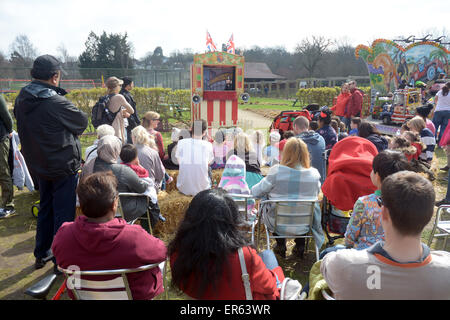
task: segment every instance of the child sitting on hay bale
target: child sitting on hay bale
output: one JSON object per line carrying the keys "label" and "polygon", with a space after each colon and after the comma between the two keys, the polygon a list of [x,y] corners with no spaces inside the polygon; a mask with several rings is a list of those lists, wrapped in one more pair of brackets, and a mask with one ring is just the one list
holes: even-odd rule
{"label": "child sitting on hay bale", "polygon": [[[245,182],[246,171],[245,166],[245,162],[234,154],[227,161],[218,187],[225,189],[228,193],[236,194],[251,195],[250,190],[246,181]],[[253,211],[255,206],[255,202],[253,199],[249,199],[247,207],[247,216],[249,221],[253,221],[256,216],[256,212]]]}
{"label": "child sitting on hay bale", "polygon": [[147,188],[143,194],[150,198],[151,202],[149,210],[153,215],[153,213],[158,216],[158,219],[164,222],[165,218],[161,214],[158,206],[157,199],[157,195],[154,181],[149,177],[149,172],[145,168],[141,166],[139,162],[137,150],[135,146],[131,144],[127,144],[122,147],[120,154],[120,157],[123,162],[123,164],[129,167],[147,184]]}

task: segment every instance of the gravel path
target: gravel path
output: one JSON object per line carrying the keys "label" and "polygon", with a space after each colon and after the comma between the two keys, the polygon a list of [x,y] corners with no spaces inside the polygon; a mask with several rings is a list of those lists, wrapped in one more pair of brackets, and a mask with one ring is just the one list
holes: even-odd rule
{"label": "gravel path", "polygon": [[268,129],[270,126],[272,122],[271,120],[251,111],[239,109],[238,114],[238,119],[239,125],[244,131],[248,129]]}

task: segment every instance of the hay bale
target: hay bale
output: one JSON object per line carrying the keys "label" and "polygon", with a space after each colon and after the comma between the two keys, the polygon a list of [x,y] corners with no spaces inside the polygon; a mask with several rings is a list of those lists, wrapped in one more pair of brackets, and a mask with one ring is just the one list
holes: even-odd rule
{"label": "hay bale", "polygon": [[[179,175],[179,170],[166,170],[167,174],[168,174],[173,178],[173,182],[170,182],[172,183],[166,185],[166,192],[170,193],[174,191],[178,191],[177,186],[176,188],[178,173]],[[223,170],[223,169],[212,170],[213,182],[215,181],[218,185],[222,176]]]}
{"label": "hay bale", "polygon": [[164,240],[168,239],[174,236],[179,224],[182,220],[187,209],[193,197],[185,195],[176,190],[171,192],[167,192],[163,191],[158,194],[158,202],[162,215],[166,218],[166,222],[158,222],[153,231],[154,235]]}

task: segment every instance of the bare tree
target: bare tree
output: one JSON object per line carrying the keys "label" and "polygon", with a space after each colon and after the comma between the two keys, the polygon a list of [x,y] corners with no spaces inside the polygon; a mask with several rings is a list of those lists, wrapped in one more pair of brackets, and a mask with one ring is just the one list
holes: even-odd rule
{"label": "bare tree", "polygon": [[10,53],[11,51],[10,59],[11,63],[16,66],[29,67],[31,66],[34,60],[38,56],[37,51],[27,36],[22,34],[17,36],[10,46]]}
{"label": "bare tree", "polygon": [[296,48],[296,52],[300,55],[301,61],[302,66],[307,70],[309,77],[313,77],[317,69],[319,64],[329,50],[330,46],[333,44],[332,40],[326,38],[322,36],[312,36],[312,39],[306,38],[299,43]]}
{"label": "bare tree", "polygon": [[63,63],[66,68],[74,68],[76,67],[78,62],[76,56],[71,56],[63,43],[62,43],[57,47],[58,57]]}

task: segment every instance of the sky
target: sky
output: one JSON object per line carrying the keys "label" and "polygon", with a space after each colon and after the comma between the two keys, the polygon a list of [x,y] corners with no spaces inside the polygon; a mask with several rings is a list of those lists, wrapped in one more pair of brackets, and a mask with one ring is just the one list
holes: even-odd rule
{"label": "sky", "polygon": [[77,56],[83,53],[90,30],[100,35],[104,30],[108,33],[127,33],[130,41],[133,45],[135,58],[141,58],[148,52],[152,52],[157,46],[161,46],[166,56],[174,51],[189,48],[194,52],[205,52],[207,29],[220,51],[221,43],[226,43],[233,33],[236,48],[248,49],[253,46],[268,47],[281,46],[292,53],[301,40],[314,35],[336,40],[355,46],[359,44],[369,45],[376,38],[395,39],[400,36],[423,35],[428,30],[434,30],[440,33],[444,30],[450,35],[450,7],[447,0],[375,0],[371,1],[357,0],[338,1],[334,0],[296,0],[292,1],[244,0],[175,1],[165,0],[89,0],[0,0],[0,52],[8,56],[11,44],[18,35],[23,34],[27,35],[39,54],[47,54],[58,55],[57,47],[63,45],[71,56]]}

